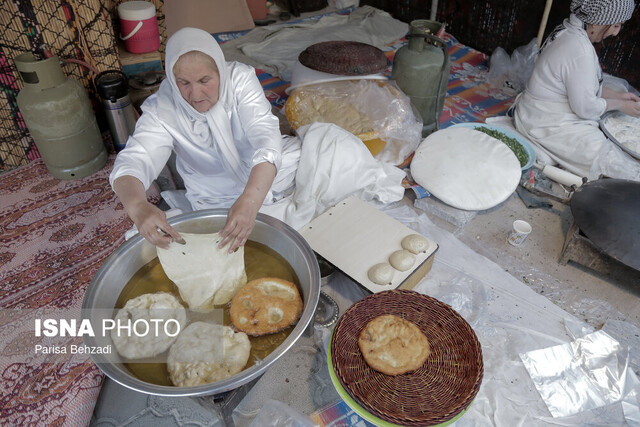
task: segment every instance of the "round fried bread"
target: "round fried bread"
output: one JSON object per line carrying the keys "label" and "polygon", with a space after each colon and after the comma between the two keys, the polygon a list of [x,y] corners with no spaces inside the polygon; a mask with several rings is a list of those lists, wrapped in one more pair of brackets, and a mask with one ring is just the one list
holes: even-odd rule
{"label": "round fried bread", "polygon": [[388,375],[399,375],[417,369],[422,366],[430,354],[430,346],[426,337],[415,324],[394,315],[381,315],[368,322],[359,335],[358,344],[366,363],[373,369]]}
{"label": "round fried bread", "polygon": [[299,317],[302,311],[303,303],[299,293],[294,283],[277,278],[269,277],[250,281],[238,291],[231,301],[230,308],[230,317],[235,328],[248,334],[255,336],[278,332],[294,323]]}

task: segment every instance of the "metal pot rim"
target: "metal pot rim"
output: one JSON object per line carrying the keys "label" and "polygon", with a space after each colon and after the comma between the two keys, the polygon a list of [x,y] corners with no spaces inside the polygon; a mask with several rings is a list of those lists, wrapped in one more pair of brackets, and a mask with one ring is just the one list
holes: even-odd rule
{"label": "metal pot rim", "polygon": [[[314,317],[320,294],[320,273],[315,254],[304,238],[294,229],[280,220],[258,212],[255,226],[266,226],[276,230],[286,237],[298,248],[309,270],[310,276],[310,283],[307,300],[300,318],[294,329],[281,345],[259,363],[229,378],[209,384],[187,387],[164,386],[148,383],[138,379],[126,371],[126,367],[116,367],[121,364],[108,360],[107,355],[91,354],[93,361],[109,378],[126,387],[147,394],[170,397],[215,395],[229,391],[248,383],[262,375],[266,369],[291,348],[309,326]],[[124,255],[138,246],[145,244],[143,237],[138,234],[126,241],[109,256],[94,276],[85,294],[82,305],[82,319],[88,318],[97,300],[96,295],[110,269]],[[178,215],[167,221],[174,227],[194,220],[227,216],[228,209],[206,209]],[[86,346],[98,346],[95,337],[85,335],[83,339]]]}

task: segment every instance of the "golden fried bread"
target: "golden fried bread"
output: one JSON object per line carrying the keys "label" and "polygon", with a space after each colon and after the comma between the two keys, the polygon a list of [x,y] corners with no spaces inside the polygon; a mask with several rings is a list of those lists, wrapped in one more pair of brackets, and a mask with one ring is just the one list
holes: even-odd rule
{"label": "golden fried bread", "polygon": [[422,366],[430,354],[430,346],[426,337],[415,324],[394,315],[381,315],[368,322],[359,335],[358,344],[366,363],[373,369],[388,375],[399,375],[417,369]]}
{"label": "golden fried bread", "polygon": [[277,332],[289,326],[298,319],[302,311],[303,303],[295,284],[278,278],[267,277],[253,280],[241,288],[231,301],[230,308],[231,320],[236,329],[254,336]]}

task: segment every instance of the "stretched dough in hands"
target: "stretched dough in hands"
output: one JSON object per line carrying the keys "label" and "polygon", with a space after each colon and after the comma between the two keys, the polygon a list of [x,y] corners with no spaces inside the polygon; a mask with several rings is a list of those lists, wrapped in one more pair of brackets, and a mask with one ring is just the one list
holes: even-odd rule
{"label": "stretched dough in hands", "polygon": [[221,238],[219,233],[203,234],[180,233],[187,244],[183,245],[174,242],[170,244],[168,249],[157,248],[158,257],[165,272],[178,288],[181,296],[191,309],[205,311],[212,309],[214,305],[226,304],[247,281],[244,263],[244,247],[240,247],[234,253],[228,254],[228,245],[221,249],[217,248]]}

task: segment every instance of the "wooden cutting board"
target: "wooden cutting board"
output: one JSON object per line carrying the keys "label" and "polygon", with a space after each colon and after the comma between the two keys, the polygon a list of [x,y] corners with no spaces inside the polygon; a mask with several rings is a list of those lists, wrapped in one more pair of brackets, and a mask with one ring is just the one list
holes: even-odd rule
{"label": "wooden cutting board", "polygon": [[378,285],[368,278],[368,270],[375,264],[388,261],[389,256],[395,251],[403,249],[400,243],[404,237],[416,232],[367,203],[354,196],[351,196],[332,207],[305,226],[298,230],[316,252],[361,285],[374,293],[397,288],[406,289],[413,289],[428,272],[431,268],[438,245],[428,238],[430,248],[424,253],[418,254],[413,268],[403,272],[396,270],[391,285]]}

